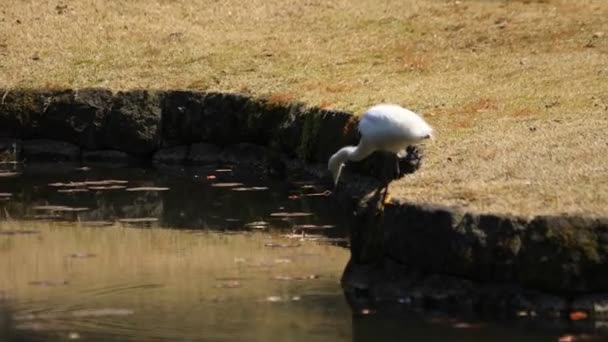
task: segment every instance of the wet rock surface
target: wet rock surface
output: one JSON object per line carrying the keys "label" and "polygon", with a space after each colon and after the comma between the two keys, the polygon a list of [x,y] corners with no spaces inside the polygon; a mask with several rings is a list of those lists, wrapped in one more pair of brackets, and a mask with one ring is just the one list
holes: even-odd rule
{"label": "wet rock surface", "polygon": [[161,134],[160,130],[161,120],[161,103],[162,93],[139,90],[138,91],[118,92],[114,97],[111,112],[106,125],[105,136],[105,145],[111,148],[129,153],[138,156],[150,156],[159,148],[161,140]]}

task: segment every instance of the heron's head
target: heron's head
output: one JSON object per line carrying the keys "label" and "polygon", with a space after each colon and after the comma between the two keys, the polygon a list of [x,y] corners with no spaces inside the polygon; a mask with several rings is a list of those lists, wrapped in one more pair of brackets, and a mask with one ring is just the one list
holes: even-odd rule
{"label": "heron's head", "polygon": [[333,155],[329,158],[328,165],[328,169],[331,173],[334,184],[334,186],[337,186],[342,169],[344,166],[344,161],[342,156],[341,153],[337,153]]}
{"label": "heron's head", "polygon": [[328,169],[331,173],[334,184],[334,186],[337,186],[342,169],[345,165],[336,158],[333,158],[336,156],[331,156],[333,157],[329,159],[328,165]]}

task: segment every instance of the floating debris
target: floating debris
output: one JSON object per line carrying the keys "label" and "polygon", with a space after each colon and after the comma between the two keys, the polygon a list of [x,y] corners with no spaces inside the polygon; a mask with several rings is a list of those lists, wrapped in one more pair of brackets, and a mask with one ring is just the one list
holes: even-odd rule
{"label": "floating debris", "polygon": [[319,230],[330,229],[335,228],[335,225],[324,225],[308,224],[305,224],[301,225],[294,225],[293,229],[300,230]]}
{"label": "floating debris", "polygon": [[3,177],[11,177],[19,175],[19,173],[15,172],[0,172],[0,178]]}
{"label": "floating debris", "polygon": [[31,281],[27,284],[34,286],[52,287],[57,286],[64,286],[69,284],[70,283],[66,280],[55,282],[46,280],[40,281],[36,281]]}
{"label": "floating debris", "polygon": [[239,288],[242,286],[240,282],[236,280],[232,280],[228,281],[225,281],[221,283],[216,285],[217,288],[228,288],[230,289],[235,288]]}
{"label": "floating debris", "polygon": [[141,191],[166,191],[170,189],[169,187],[135,187],[131,188],[126,188],[126,191],[134,192]]}
{"label": "floating debris", "polygon": [[80,339],[81,335],[77,332],[70,332],[68,335],[68,339],[72,340],[79,339]]}
{"label": "floating debris", "polygon": [[32,208],[35,210],[45,211],[58,212],[79,212],[91,210],[89,208],[85,207],[72,207],[56,205],[42,205],[40,206],[36,206]]}
{"label": "floating debris", "polygon": [[588,318],[589,316],[587,312],[579,310],[575,311],[570,312],[568,316],[570,320],[575,321],[584,320]]}
{"label": "floating debris", "polygon": [[242,192],[249,191],[264,191],[269,189],[270,188],[263,186],[259,187],[253,186],[255,187],[237,187],[232,189],[232,191],[238,191]]}
{"label": "floating debris", "polygon": [[49,213],[45,214],[37,214],[33,216],[34,219],[41,220],[49,220],[60,219],[63,217],[59,214],[55,213]]}
{"label": "floating debris", "polygon": [[248,260],[245,258],[235,257],[234,260],[235,263],[244,263]]}
{"label": "floating debris", "polygon": [[38,234],[41,232],[34,230],[0,230],[0,235],[25,235]]}
{"label": "floating debris", "polygon": [[273,261],[277,264],[281,264],[290,263],[293,261],[291,259],[287,258],[278,258]]}
{"label": "floating debris", "polygon": [[288,297],[274,296],[269,296],[262,300],[260,301],[273,302],[279,302],[296,301],[300,301],[301,299],[301,297],[296,295],[297,296],[290,296],[292,297],[286,296]]}
{"label": "floating debris", "polygon": [[214,175],[209,175],[205,177],[207,178],[205,179],[210,180],[215,180],[217,177]]}
{"label": "floating debris", "polygon": [[265,229],[269,227],[269,223],[264,221],[253,221],[255,222],[251,222],[244,225],[245,228],[254,229]]}
{"label": "floating debris", "polygon": [[234,218],[225,218],[224,221],[229,222],[240,222],[241,220],[242,219]]}
{"label": "floating debris", "polygon": [[112,221],[80,221],[80,225],[82,226],[91,227],[107,227],[112,226],[116,223]]}
{"label": "floating debris", "polygon": [[231,172],[234,170],[230,169],[215,169],[214,171],[220,173]]}
{"label": "floating debris", "polygon": [[451,325],[452,328],[463,329],[477,329],[481,327],[481,324],[470,323],[466,322],[456,322]]}
{"label": "floating debris", "polygon": [[65,183],[58,182],[54,183],[49,183],[48,185],[52,187],[83,187],[87,186],[87,183],[85,182],[73,182]]}
{"label": "floating debris", "polygon": [[113,180],[111,179],[109,180],[89,181],[85,181],[84,183],[89,186],[95,186],[114,185],[119,185],[126,184],[129,182],[125,180]]}
{"label": "floating debris", "polygon": [[212,183],[211,186],[214,187],[238,187],[244,185],[241,183],[230,183],[226,182],[228,183]]}
{"label": "floating debris", "polygon": [[72,312],[72,316],[77,317],[91,317],[112,316],[124,316],[131,315],[135,312],[133,310],[121,308],[103,308],[101,309],[86,309],[76,310]]}
{"label": "floating debris", "polygon": [[234,276],[232,277],[229,276],[225,277],[217,277],[216,280],[219,281],[226,282],[233,281],[237,281],[248,280],[249,278],[238,276]]}
{"label": "floating debris", "polygon": [[302,246],[298,243],[277,243],[269,242],[264,244],[265,247],[274,248],[292,248],[298,247]]}
{"label": "floating debris", "polygon": [[80,171],[90,171],[91,169],[90,167],[84,166],[82,167],[75,168],[75,170]]}
{"label": "floating debris", "polygon": [[271,302],[280,302],[285,300],[279,296],[269,296],[265,298],[266,301]]}
{"label": "floating debris", "polygon": [[96,254],[92,253],[75,253],[68,255],[72,258],[84,259],[87,258],[93,258],[97,256]]}
{"label": "floating debris", "polygon": [[58,189],[57,192],[62,193],[72,193],[87,192],[90,190],[86,188],[75,188],[73,189]]}
{"label": "floating debris", "polygon": [[119,219],[118,221],[125,224],[150,224],[158,221],[159,219],[158,218],[150,217],[146,217],[142,218],[127,218]]}
{"label": "floating debris", "polygon": [[115,190],[124,189],[127,187],[123,185],[109,185],[107,186],[89,186],[88,189],[93,190]]}
{"label": "floating debris", "polygon": [[281,275],[275,276],[271,278],[272,280],[287,281],[295,281],[310,280],[319,279],[320,277],[321,276],[314,274],[310,274],[312,275],[298,276],[291,276]]}
{"label": "floating debris", "polygon": [[306,212],[276,212],[269,215],[272,217],[303,217],[312,216],[313,214],[314,213]]}
{"label": "floating debris", "polygon": [[2,192],[0,192],[0,197],[11,197],[12,195],[12,193]]}
{"label": "floating debris", "polygon": [[331,195],[332,193],[331,191],[327,190],[326,191],[314,193],[296,194],[295,194],[288,196],[288,199],[294,200],[297,199],[304,197],[326,197]]}

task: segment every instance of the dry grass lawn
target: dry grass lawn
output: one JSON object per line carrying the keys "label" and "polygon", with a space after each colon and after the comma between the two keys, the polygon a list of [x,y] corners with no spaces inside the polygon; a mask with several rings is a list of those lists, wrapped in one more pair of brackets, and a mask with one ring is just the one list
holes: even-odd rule
{"label": "dry grass lawn", "polygon": [[247,92],[359,112],[376,102],[395,102],[420,112],[437,128],[437,140],[427,147],[427,160],[420,172],[392,185],[392,195],[418,201],[455,205],[483,211],[529,214],[563,212],[608,215],[608,2],[601,0],[451,0],[387,1],[365,0],[249,0],[201,1],[181,0],[131,1],[3,0],[0,4],[0,87],[69,87],[102,86],[116,90],[134,88],[181,88]]}

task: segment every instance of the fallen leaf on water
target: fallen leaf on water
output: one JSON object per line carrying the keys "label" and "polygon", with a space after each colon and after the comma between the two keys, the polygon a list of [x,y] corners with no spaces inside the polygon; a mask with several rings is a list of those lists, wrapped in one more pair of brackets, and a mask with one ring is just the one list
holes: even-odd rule
{"label": "fallen leaf on water", "polygon": [[43,280],[45,281],[31,281],[30,280],[29,285],[38,286],[50,287],[67,285],[68,283],[68,281],[66,280],[57,282],[49,281]]}
{"label": "fallen leaf on water", "polygon": [[0,177],[10,177],[19,175],[19,173],[13,172],[0,172]]}
{"label": "fallen leaf on water", "polygon": [[225,281],[217,285],[216,286],[216,287],[221,288],[228,288],[230,289],[235,288],[239,288],[241,287],[241,283],[239,281],[235,280],[231,280],[229,281]]}
{"label": "fallen leaf on water", "polygon": [[324,225],[308,224],[304,224],[302,225],[296,225],[292,228],[296,229],[313,230],[318,230],[335,228],[335,225]]}
{"label": "fallen leaf on water", "polygon": [[291,259],[285,258],[278,258],[273,261],[276,263],[291,263],[292,261]]}
{"label": "fallen leaf on water", "polygon": [[91,258],[96,257],[96,254],[90,253],[74,253],[69,256],[72,258],[83,258],[81,259],[87,258]]}
{"label": "fallen leaf on water", "polygon": [[86,188],[75,188],[73,189],[58,189],[57,192],[62,193],[74,193],[83,192],[87,192],[90,190]]}
{"label": "fallen leaf on water", "polygon": [[43,205],[39,206],[34,206],[33,209],[36,210],[46,211],[67,212],[77,212],[90,210],[89,208],[83,207],[73,207],[54,205]]}
{"label": "fallen leaf on water", "polygon": [[132,224],[143,223],[148,223],[157,222],[158,220],[158,218],[149,217],[146,217],[142,218],[127,218],[119,219],[118,221],[122,223]]}
{"label": "fallen leaf on water", "polygon": [[244,184],[240,183],[214,183],[210,185],[213,187],[236,187],[241,186]]}
{"label": "fallen leaf on water", "polygon": [[31,230],[0,230],[0,235],[23,235],[34,234],[38,234],[40,233],[39,231]]}
{"label": "fallen leaf on water", "polygon": [[272,217],[303,217],[312,216],[313,214],[314,213],[306,212],[276,212],[269,215]]}
{"label": "fallen leaf on water", "polygon": [[262,221],[253,221],[255,222],[251,222],[244,225],[245,228],[254,229],[264,229],[268,228],[269,224],[268,222]]}
{"label": "fallen leaf on water", "polygon": [[124,189],[127,187],[123,185],[110,185],[108,186],[89,186],[88,188],[91,190],[113,190]]}
{"label": "fallen leaf on water", "polygon": [[110,180],[112,179],[108,180],[88,181],[83,182],[85,183],[84,184],[92,186],[98,186],[115,185],[119,185],[128,183],[128,181],[122,180]]}
{"label": "fallen leaf on water", "polygon": [[231,190],[233,191],[238,191],[242,192],[249,191],[264,191],[270,189],[267,187],[236,187]]}
{"label": "fallen leaf on water", "polygon": [[134,187],[132,188],[126,188],[126,191],[134,192],[139,191],[166,191],[170,189],[167,187]]}
{"label": "fallen leaf on water", "polygon": [[285,243],[274,243],[270,242],[264,244],[265,247],[276,248],[292,248],[302,246],[298,243],[291,244]]}
{"label": "fallen leaf on water", "polygon": [[114,224],[114,222],[110,221],[80,221],[80,225],[88,227],[104,227],[113,226]]}
{"label": "fallen leaf on water", "polygon": [[279,296],[267,296],[265,300],[269,302],[279,302],[284,301],[282,300],[284,299]]}
{"label": "fallen leaf on water", "polygon": [[588,318],[588,314],[584,311],[576,310],[578,311],[573,311],[569,313],[569,318],[574,321],[583,320]]}
{"label": "fallen leaf on water", "polygon": [[466,322],[457,322],[450,325],[454,328],[463,329],[476,329],[481,327],[481,325],[479,324],[470,323]]}
{"label": "fallen leaf on water", "polygon": [[135,312],[133,310],[120,308],[102,308],[100,309],[86,309],[76,310],[72,312],[72,316],[79,317],[91,317],[112,316],[122,316],[131,315]]}

